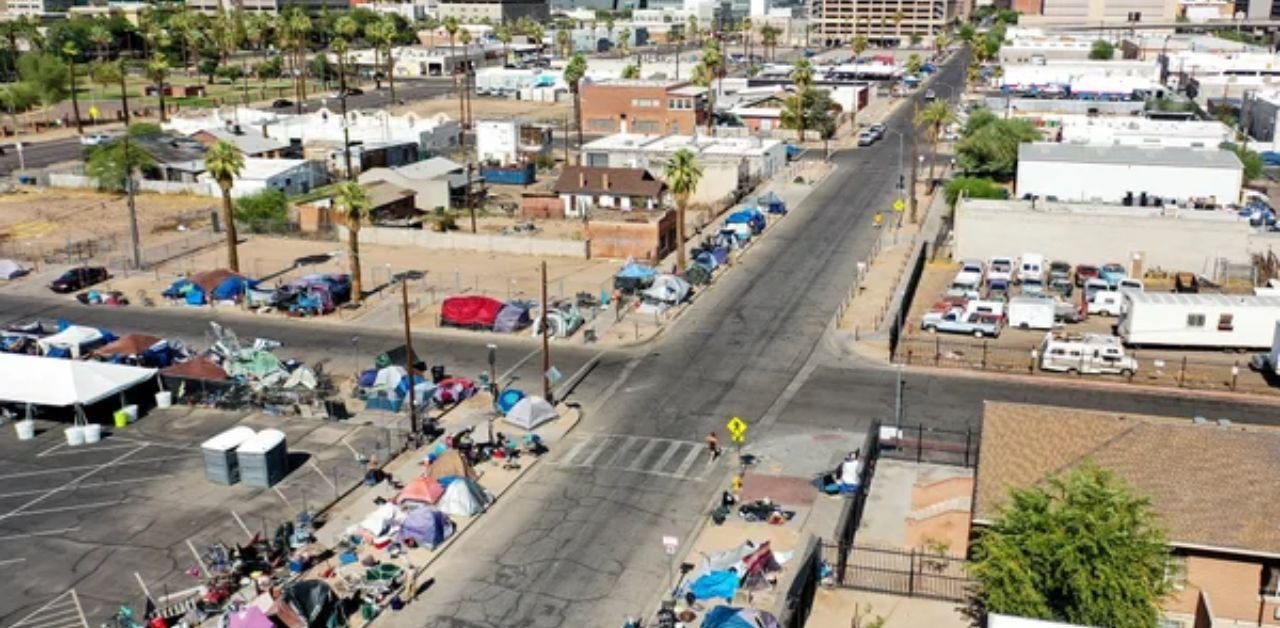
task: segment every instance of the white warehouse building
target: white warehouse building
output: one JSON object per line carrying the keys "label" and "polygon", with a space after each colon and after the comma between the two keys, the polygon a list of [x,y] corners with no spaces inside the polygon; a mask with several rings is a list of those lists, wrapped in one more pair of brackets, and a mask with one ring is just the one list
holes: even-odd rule
{"label": "white warehouse building", "polygon": [[1154,205],[1157,198],[1164,204],[1201,203],[1215,205],[1238,202],[1241,194],[1243,165],[1234,153],[1226,150],[1188,150],[1176,148],[1142,148],[1130,146],[1093,146],[1047,143],[1033,143],[1020,145],[1015,188],[1018,196],[1053,197],[1058,200],[1140,204],[1142,198]]}
{"label": "white warehouse building", "polygon": [[1058,135],[1061,143],[1101,146],[1117,145],[1156,148],[1166,147],[1217,150],[1222,143],[1234,141],[1234,131],[1220,121],[1170,120],[1159,120],[1140,117],[1115,117],[1070,114],[1058,116]]}

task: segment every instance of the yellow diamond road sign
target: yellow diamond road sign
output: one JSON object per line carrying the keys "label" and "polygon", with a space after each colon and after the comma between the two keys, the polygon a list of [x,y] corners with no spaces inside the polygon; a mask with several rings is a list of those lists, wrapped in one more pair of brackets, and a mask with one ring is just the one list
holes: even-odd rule
{"label": "yellow diamond road sign", "polygon": [[739,440],[744,436],[748,428],[748,424],[738,417],[734,417],[727,423],[726,427],[735,440]]}
{"label": "yellow diamond road sign", "polygon": [[905,203],[902,199],[898,199],[894,201],[893,206],[894,211],[899,212],[903,211],[905,207]]}

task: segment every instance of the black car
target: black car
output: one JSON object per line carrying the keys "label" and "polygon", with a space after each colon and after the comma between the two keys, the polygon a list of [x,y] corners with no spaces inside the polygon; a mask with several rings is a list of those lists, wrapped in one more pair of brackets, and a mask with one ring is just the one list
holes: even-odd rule
{"label": "black car", "polygon": [[294,106],[294,102],[288,99],[280,98],[273,101],[272,106],[274,108],[286,108]]}
{"label": "black car", "polygon": [[364,92],[361,88],[355,87],[348,87],[345,94],[349,97],[354,96],[359,96],[364,94]]}
{"label": "black car", "polygon": [[104,267],[95,267],[83,266],[68,270],[50,284],[49,288],[54,292],[65,294],[83,289],[111,278],[110,274]]}

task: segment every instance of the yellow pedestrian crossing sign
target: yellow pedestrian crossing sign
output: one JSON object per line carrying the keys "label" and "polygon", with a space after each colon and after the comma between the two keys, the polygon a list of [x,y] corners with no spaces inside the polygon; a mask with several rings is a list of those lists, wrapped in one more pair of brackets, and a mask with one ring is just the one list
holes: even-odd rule
{"label": "yellow pedestrian crossing sign", "polygon": [[734,441],[739,442],[743,440],[748,429],[747,423],[740,418],[735,416],[726,425],[726,426]]}
{"label": "yellow pedestrian crossing sign", "polygon": [[901,199],[896,199],[893,204],[893,210],[896,212],[902,212],[905,208],[905,202]]}
{"label": "yellow pedestrian crossing sign", "polygon": [[88,112],[90,118],[96,121],[100,116],[100,111],[96,105],[91,106]]}

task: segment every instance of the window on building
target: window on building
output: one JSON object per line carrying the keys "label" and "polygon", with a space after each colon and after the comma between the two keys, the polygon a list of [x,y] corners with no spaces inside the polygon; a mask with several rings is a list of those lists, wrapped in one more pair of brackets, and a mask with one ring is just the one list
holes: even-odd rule
{"label": "window on building", "polygon": [[660,103],[658,99],[648,98],[634,98],[631,103],[633,107],[640,108],[656,108],[660,106]]}
{"label": "window on building", "polygon": [[1233,331],[1234,327],[1234,316],[1231,314],[1220,314],[1218,320],[1218,325],[1217,327],[1219,331]]}
{"label": "window on building", "polygon": [[1201,328],[1205,326],[1206,318],[1204,314],[1197,314],[1193,313],[1187,315],[1186,323],[1186,327]]}
{"label": "window on building", "polygon": [[660,124],[658,121],[642,120],[638,120],[634,122],[634,130],[636,133],[647,134],[658,134],[660,131]]}
{"label": "window on building", "polygon": [[588,121],[587,125],[590,130],[598,132],[612,132],[616,130],[617,126],[615,122],[611,119],[605,118],[596,118]]}
{"label": "window on building", "polygon": [[1174,553],[1169,555],[1165,563],[1164,580],[1170,587],[1173,591],[1180,591],[1185,588],[1187,581],[1187,555]]}

